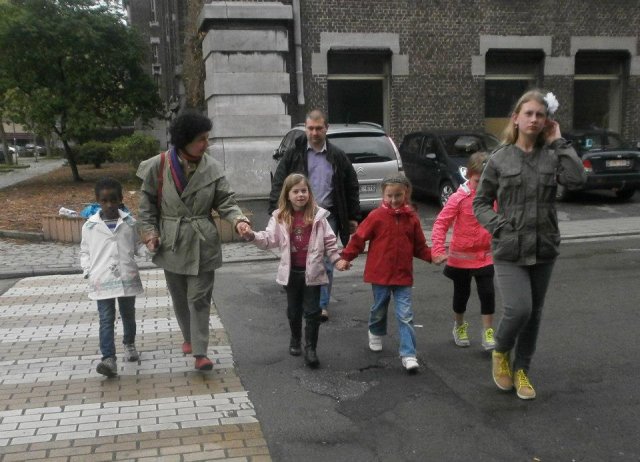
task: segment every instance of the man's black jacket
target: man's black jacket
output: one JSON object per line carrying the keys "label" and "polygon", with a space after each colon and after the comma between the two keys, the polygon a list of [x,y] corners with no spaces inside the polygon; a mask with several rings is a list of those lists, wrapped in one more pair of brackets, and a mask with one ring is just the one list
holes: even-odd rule
{"label": "man's black jacket", "polygon": [[[333,168],[333,198],[334,202],[333,211],[337,213],[339,236],[345,246],[349,238],[349,220],[356,220],[360,217],[359,196],[359,185],[356,173],[351,163],[344,152],[326,140],[327,159]],[[269,201],[269,215],[276,209],[284,180],[290,173],[301,173],[308,177],[307,148],[307,139],[305,135],[296,140],[294,146],[285,153],[279,163],[273,178]]]}

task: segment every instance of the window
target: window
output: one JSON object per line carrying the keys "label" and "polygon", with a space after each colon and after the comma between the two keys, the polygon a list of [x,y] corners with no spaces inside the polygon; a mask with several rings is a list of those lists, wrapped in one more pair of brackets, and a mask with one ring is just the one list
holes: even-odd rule
{"label": "window", "polygon": [[328,54],[328,110],[332,123],[354,123],[362,121],[374,122],[384,126],[388,126],[389,118],[388,110],[389,78],[389,50],[331,50]]}
{"label": "window", "polygon": [[576,55],[574,85],[574,128],[603,128],[620,132],[622,115],[622,96],[624,79],[628,65],[629,56],[627,52],[609,52],[579,51]]}
{"label": "window", "polygon": [[488,132],[496,134],[500,133],[506,124],[515,103],[522,94],[529,89],[539,86],[542,74],[544,54],[539,50],[490,50],[486,55],[485,98],[485,128]]}

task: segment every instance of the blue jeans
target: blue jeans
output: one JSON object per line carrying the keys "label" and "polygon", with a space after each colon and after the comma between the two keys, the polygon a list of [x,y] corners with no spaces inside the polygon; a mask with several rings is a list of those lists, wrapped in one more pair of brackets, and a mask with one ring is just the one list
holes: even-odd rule
{"label": "blue jeans", "polygon": [[415,331],[413,326],[412,297],[412,288],[409,286],[389,286],[372,284],[374,302],[371,308],[369,322],[369,330],[372,334],[380,336],[387,334],[387,313],[390,300],[392,293],[394,298],[395,312],[398,323],[400,342],[399,351],[400,357],[412,356],[416,356],[416,342]]}
{"label": "blue jeans", "polygon": [[[330,301],[331,292],[333,279],[333,270],[334,266],[326,255],[324,262],[327,275],[329,281],[327,285],[321,286],[320,291],[320,309],[326,309]],[[327,219],[333,231],[337,237],[338,231],[338,223],[337,216],[331,214]]]}
{"label": "blue jeans", "polygon": [[[99,336],[100,348],[103,360],[109,357],[116,357],[116,352],[114,338],[115,310],[115,305],[116,299],[109,299],[97,300],[98,311],[100,324],[99,329]],[[128,297],[118,297],[117,299],[124,330],[123,344],[134,344],[136,334],[135,311],[135,295]]]}

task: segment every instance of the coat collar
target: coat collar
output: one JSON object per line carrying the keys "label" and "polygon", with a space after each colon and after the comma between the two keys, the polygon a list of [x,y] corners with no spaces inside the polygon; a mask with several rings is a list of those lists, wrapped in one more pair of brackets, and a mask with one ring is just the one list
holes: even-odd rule
{"label": "coat collar", "polygon": [[[119,215],[118,223],[117,223],[116,227],[123,223],[123,222],[132,225],[136,222],[135,221],[130,213],[124,211],[119,209],[118,211]],[[90,223],[91,228],[99,223],[104,223],[104,222],[100,215],[100,210],[86,220]]]}

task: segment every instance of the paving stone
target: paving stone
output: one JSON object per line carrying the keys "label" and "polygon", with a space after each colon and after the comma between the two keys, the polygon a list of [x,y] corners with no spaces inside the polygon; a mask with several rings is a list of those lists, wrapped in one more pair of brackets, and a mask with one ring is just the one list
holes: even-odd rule
{"label": "paving stone", "polygon": [[[31,459],[76,461],[107,460],[208,460],[227,459],[248,461],[248,457],[268,454],[252,404],[235,371],[228,337],[213,305],[211,321],[210,355],[214,363],[214,370],[205,374],[193,374],[193,358],[181,354],[182,336],[176,323],[162,272],[155,270],[144,272],[145,295],[137,299],[138,310],[136,343],[142,360],[132,363],[118,362],[119,377],[108,380],[94,372],[101,357],[98,347],[98,323],[95,302],[86,299],[86,282],[78,275],[71,275],[23,279],[0,298],[0,401],[0,453],[20,459],[28,449]],[[116,344],[119,351],[118,337],[122,335],[120,323],[116,323]],[[250,449],[247,453],[228,454],[229,450]]]}

